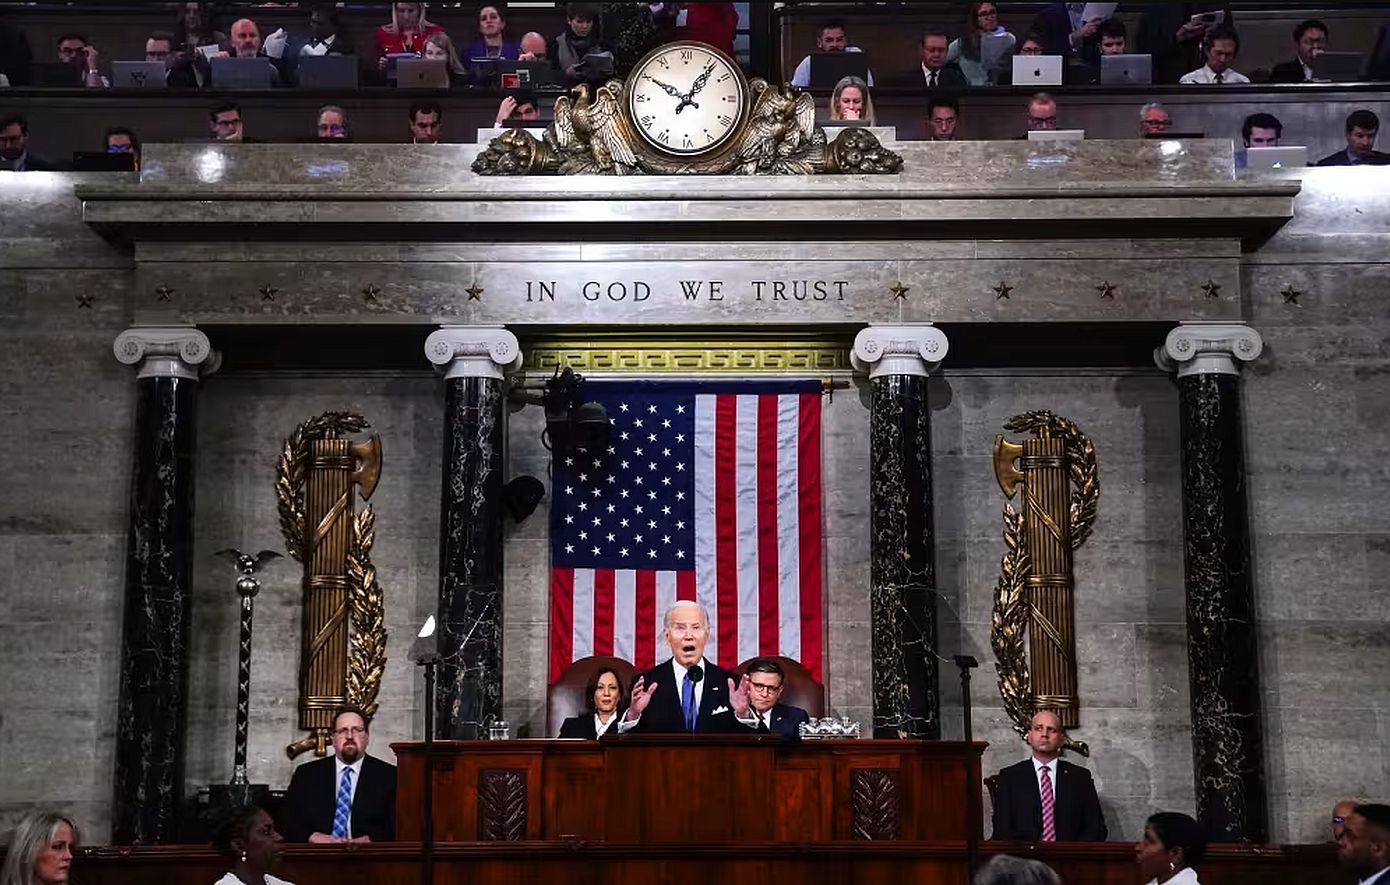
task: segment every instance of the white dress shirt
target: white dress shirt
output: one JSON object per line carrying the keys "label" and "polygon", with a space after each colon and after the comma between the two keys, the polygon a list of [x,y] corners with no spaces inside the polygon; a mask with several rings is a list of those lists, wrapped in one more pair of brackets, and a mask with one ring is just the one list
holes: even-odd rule
{"label": "white dress shirt", "polygon": [[[231,872],[227,872],[215,885],[247,885],[241,879]],[[291,885],[293,884],[267,873],[264,878],[266,885]]]}
{"label": "white dress shirt", "polygon": [[[810,86],[811,64],[811,56],[808,55],[802,59],[795,70],[791,82],[792,86],[804,89]],[[872,70],[867,73],[867,82],[870,87],[875,86]],[[850,46],[843,51],[857,53],[862,51],[859,47]]]}
{"label": "white dress shirt", "polygon": [[[1216,84],[1218,75],[1205,64],[1203,67],[1184,75],[1180,79],[1180,84],[1191,85]],[[1220,73],[1220,83],[1224,85],[1241,84],[1250,84],[1249,78],[1235,70],[1229,68]]]}
{"label": "white dress shirt", "polygon": [[601,737],[620,720],[616,712],[605,722],[603,721],[598,714],[594,714],[594,722],[596,737]]}
{"label": "white dress shirt", "polygon": [[1039,789],[1039,795],[1041,798],[1042,771],[1045,766],[1049,769],[1048,776],[1052,785],[1053,794],[1055,803],[1058,796],[1058,773],[1059,759],[1054,759],[1049,762],[1044,762],[1034,757],[1031,758],[1035,771],[1035,776],[1037,780]]}
{"label": "white dress shirt", "polygon": [[1390,876],[1385,875],[1390,872],[1390,867],[1386,867],[1367,878],[1360,881],[1359,885],[1373,885],[1373,883],[1380,883],[1380,885],[1390,885]]}
{"label": "white dress shirt", "polygon": [[[1165,885],[1200,885],[1196,872],[1190,867],[1185,867],[1168,879]],[[1157,879],[1153,879],[1147,885],[1157,885]]]}
{"label": "white dress shirt", "polygon": [[[349,790],[349,805],[351,805],[360,781],[361,773],[365,756],[359,756],[357,760],[349,766],[339,758],[335,756],[335,777],[333,785],[333,796],[334,808],[336,814],[337,797],[342,781],[343,771],[350,768],[353,772]],[[352,821],[350,808],[348,823],[348,836],[352,837]]]}

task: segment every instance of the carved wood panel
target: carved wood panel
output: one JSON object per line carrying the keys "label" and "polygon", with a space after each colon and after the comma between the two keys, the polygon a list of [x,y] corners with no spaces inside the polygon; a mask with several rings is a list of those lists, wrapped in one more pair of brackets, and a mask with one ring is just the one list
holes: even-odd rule
{"label": "carved wood panel", "polygon": [[898,773],[897,769],[871,768],[857,768],[851,770],[852,828],[854,838],[860,840],[896,840],[899,834],[900,808],[898,794]]}
{"label": "carved wood panel", "polygon": [[526,770],[522,769],[482,769],[478,775],[478,840],[483,841],[521,841],[525,835],[527,812]]}

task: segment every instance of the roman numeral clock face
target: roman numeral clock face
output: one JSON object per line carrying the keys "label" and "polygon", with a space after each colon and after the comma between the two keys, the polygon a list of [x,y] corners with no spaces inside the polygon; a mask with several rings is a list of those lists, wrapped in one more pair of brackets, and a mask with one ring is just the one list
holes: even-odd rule
{"label": "roman numeral clock face", "polygon": [[734,62],[718,51],[697,43],[676,43],[658,49],[641,62],[627,81],[628,106],[633,124],[644,140],[656,150],[672,155],[692,157],[718,150],[736,133],[743,120],[746,101],[746,87],[744,79]]}

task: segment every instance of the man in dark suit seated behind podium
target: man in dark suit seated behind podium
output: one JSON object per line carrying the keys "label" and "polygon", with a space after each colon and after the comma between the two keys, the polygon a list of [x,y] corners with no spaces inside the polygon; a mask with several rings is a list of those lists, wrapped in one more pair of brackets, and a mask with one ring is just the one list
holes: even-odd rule
{"label": "man in dark suit seated behind podium", "polygon": [[354,708],[344,708],[335,715],[332,735],[333,757],[301,764],[293,773],[280,815],[278,828],[287,842],[329,843],[393,841],[395,835],[396,767],[366,754],[370,735],[362,712]]}
{"label": "man in dark suit seated behind podium", "polygon": [[751,730],[755,724],[749,702],[749,679],[747,674],[736,684],[732,673],[704,660],[703,653],[709,634],[709,619],[704,607],[692,601],[681,601],[672,606],[666,614],[664,636],[672,652],[672,658],[638,677],[632,687],[630,705],[618,728],[620,734],[633,732],[656,733],[731,733]]}
{"label": "man in dark suit seated behind podium", "polygon": [[1059,755],[1067,736],[1056,713],[1045,710],[1034,715],[1026,740],[1033,752],[1030,759],[1001,770],[993,817],[993,839],[1027,841],[1105,841],[1107,829],[1090,772],[1085,768],[1060,760]]}
{"label": "man in dark suit seated behind podium", "polygon": [[779,702],[785,683],[785,674],[780,664],[772,658],[759,658],[747,665],[747,678],[749,682],[749,700],[754,718],[754,729],[760,732],[770,732],[796,738],[799,734],[798,725],[809,721],[807,710]]}

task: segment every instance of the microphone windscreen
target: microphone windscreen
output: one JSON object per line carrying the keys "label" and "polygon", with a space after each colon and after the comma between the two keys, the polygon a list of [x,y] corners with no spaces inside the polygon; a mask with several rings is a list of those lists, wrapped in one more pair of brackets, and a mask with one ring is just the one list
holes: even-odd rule
{"label": "microphone windscreen", "polygon": [[692,683],[697,683],[703,680],[704,675],[703,668],[698,665],[691,667],[688,671],[688,675]]}

